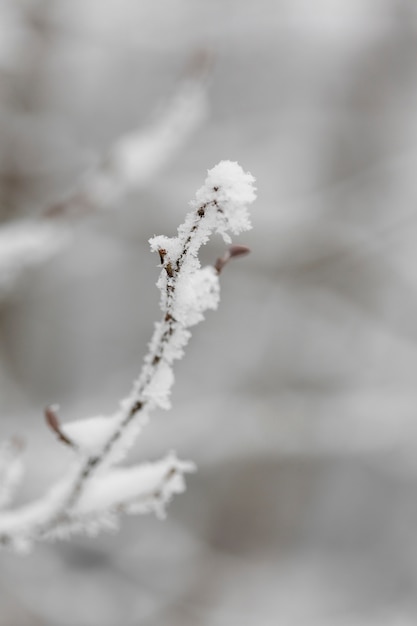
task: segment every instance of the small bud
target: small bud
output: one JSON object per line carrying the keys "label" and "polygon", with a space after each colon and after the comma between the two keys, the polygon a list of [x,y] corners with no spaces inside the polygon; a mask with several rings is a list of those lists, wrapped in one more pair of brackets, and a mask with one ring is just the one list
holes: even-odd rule
{"label": "small bud", "polygon": [[239,245],[231,245],[225,252],[223,256],[218,258],[214,266],[217,272],[220,274],[223,268],[231,259],[248,254],[250,250],[247,246]]}
{"label": "small bud", "polygon": [[250,248],[246,246],[242,245],[233,245],[229,247],[230,258],[233,258],[238,256],[242,256],[250,253]]}
{"label": "small bud", "polygon": [[51,405],[46,407],[44,411],[46,422],[52,431],[57,435],[59,440],[68,445],[74,448],[74,444],[61,430],[59,420],[57,414],[58,409],[59,411],[59,405]]}
{"label": "small bud", "polygon": [[166,255],[167,251],[165,249],[161,248],[159,248],[158,251],[160,259],[161,264],[163,264],[165,255]]}

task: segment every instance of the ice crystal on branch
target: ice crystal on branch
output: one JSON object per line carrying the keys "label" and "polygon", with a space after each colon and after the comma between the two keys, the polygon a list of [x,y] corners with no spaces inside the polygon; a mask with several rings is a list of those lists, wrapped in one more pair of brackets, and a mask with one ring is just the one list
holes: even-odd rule
{"label": "ice crystal on branch", "polygon": [[119,409],[109,417],[101,416],[60,424],[55,407],[48,407],[45,412],[47,423],[61,442],[72,447],[76,459],[65,477],[41,499],[21,509],[0,514],[0,544],[16,547],[27,547],[36,540],[66,537],[75,532],[94,534],[104,528],[116,528],[120,512],[141,513],[153,511],[161,515],[172,495],[184,489],[184,474],[193,470],[193,463],[178,460],[173,453],[162,461],[133,468],[119,468],[115,465],[124,458],[129,447],[133,445],[150,412],[156,408],[170,409],[170,393],[174,381],[173,362],[182,357],[191,334],[189,328],[202,321],[206,310],[217,308],[220,294],[219,273],[230,259],[247,252],[248,248],[234,246],[212,266],[201,268],[198,253],[214,231],[230,242],[229,232],[236,234],[251,228],[247,207],[255,198],[254,178],[234,162],[223,161],[209,171],[204,185],[198,190],[189,212],[175,237],[157,236],[150,239],[151,249],[159,254],[161,272],[157,284],[161,292],[162,320],[156,323],[142,370],[129,395],[120,402]]}
{"label": "ice crystal on branch", "polygon": [[192,206],[214,203],[221,208],[217,217],[216,232],[220,233],[228,244],[232,242],[228,230],[237,235],[251,228],[248,207],[256,198],[254,183],[254,177],[249,173],[244,172],[237,162],[223,161],[209,171],[205,183],[197,192]]}

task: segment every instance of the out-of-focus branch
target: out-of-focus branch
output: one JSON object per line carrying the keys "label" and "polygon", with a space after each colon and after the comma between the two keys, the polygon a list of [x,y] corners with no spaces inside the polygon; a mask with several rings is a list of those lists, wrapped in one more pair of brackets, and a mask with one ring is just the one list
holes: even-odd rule
{"label": "out-of-focus branch", "polygon": [[23,473],[23,464],[21,458],[21,454],[23,446],[23,442],[19,438],[15,438],[7,442],[4,442],[0,447],[0,511],[11,503],[15,492],[20,483]]}
{"label": "out-of-focus branch", "polygon": [[[190,212],[175,237],[157,236],[150,239],[151,249],[159,254],[162,269],[157,285],[161,293],[162,320],[156,324],[142,370],[130,393],[120,404],[119,410],[110,417],[100,416],[60,425],[55,407],[48,407],[45,413],[47,422],[60,441],[74,449],[76,459],[66,476],[41,499],[19,510],[0,515],[0,544],[17,548],[29,546],[35,540],[64,536],[72,532],[93,529],[108,525],[108,519],[113,524],[117,512],[144,512],[158,509],[175,493],[183,488],[182,474],[192,470],[192,464],[178,461],[174,455],[152,466],[127,469],[114,469],[115,464],[125,457],[127,450],[135,441],[150,412],[157,408],[170,409],[170,391],[174,381],[173,362],[182,357],[191,334],[189,328],[202,321],[206,310],[217,308],[220,294],[219,277],[220,269],[210,266],[201,268],[198,256],[200,247],[206,243],[213,232],[217,232],[229,243],[231,233],[237,234],[251,227],[247,207],[255,200],[254,178],[243,171],[237,163],[223,161],[209,171],[204,185],[198,190]],[[232,246],[223,258],[223,265],[231,258],[247,252],[246,248]]]}
{"label": "out-of-focus branch", "polygon": [[85,175],[80,185],[65,199],[46,209],[43,215],[48,217],[67,216],[76,216],[113,207],[130,191],[147,185],[178,152],[191,134],[199,127],[206,117],[208,110],[208,102],[206,92],[206,75],[210,60],[202,58],[190,68],[172,96],[159,111],[148,126],[133,131],[118,139],[114,145],[92,170]]}
{"label": "out-of-focus branch", "polygon": [[11,290],[21,274],[28,268],[46,262],[71,242],[71,222],[75,218],[117,207],[129,192],[147,185],[175,155],[207,115],[206,75],[209,61],[202,58],[186,74],[171,97],[147,126],[132,131],[116,141],[114,145],[84,177],[64,199],[46,208],[37,219],[29,219],[8,223],[0,228],[0,296]]}
{"label": "out-of-focus branch", "polygon": [[55,223],[45,219],[33,220],[28,219],[5,224],[0,229],[0,298],[11,291],[19,277],[29,268],[46,262],[71,242],[71,231],[67,225]]}

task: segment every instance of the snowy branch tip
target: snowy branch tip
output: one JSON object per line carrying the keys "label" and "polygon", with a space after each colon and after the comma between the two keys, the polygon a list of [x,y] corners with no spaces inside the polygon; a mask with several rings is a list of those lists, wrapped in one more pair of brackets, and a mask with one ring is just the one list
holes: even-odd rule
{"label": "snowy branch tip", "polygon": [[197,192],[195,198],[190,205],[194,208],[212,203],[220,207],[223,217],[219,222],[217,230],[223,237],[228,244],[231,240],[227,233],[228,229],[235,235],[251,229],[251,224],[247,207],[256,199],[256,189],[254,185],[255,179],[250,173],[246,173],[237,162],[225,160],[220,162],[209,171],[204,184]]}

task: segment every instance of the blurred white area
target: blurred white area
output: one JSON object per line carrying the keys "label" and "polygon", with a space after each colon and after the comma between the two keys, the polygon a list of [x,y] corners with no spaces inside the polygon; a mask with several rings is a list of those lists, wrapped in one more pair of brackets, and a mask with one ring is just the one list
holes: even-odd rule
{"label": "blurred white area", "polygon": [[[159,458],[169,448],[196,462],[200,470],[188,480],[188,490],[173,503],[163,524],[152,518],[125,519],[120,534],[40,547],[26,559],[2,552],[0,587],[0,626],[12,626],[143,626],[407,626],[417,623],[417,461],[417,258],[416,183],[417,157],[417,7],[412,0],[263,0],[257,1],[215,0],[98,1],[4,0],[0,3],[0,214],[3,223],[33,218],[68,192],[98,155],[143,121],[144,127],[174,88],[179,75],[193,52],[203,49],[215,56],[209,89],[211,117],[145,187],[118,201],[116,210],[76,221],[71,245],[49,263],[28,270],[1,306],[0,374],[1,440],[15,433],[27,439],[26,470],[20,501],[39,495],[67,465],[69,457],[42,424],[42,408],[59,401],[65,421],[112,411],[136,377],[158,311],[157,262],[146,241],[155,234],[173,235],[208,168],[222,159],[237,160],[257,177],[258,199],[253,211],[254,230],[238,242],[252,246],[252,256],[230,264],[223,274],[221,308],[196,329],[185,359],[177,367],[172,412],[155,414],[132,455],[132,462]],[[204,262],[212,262],[223,248],[219,241],[204,251]]]}

